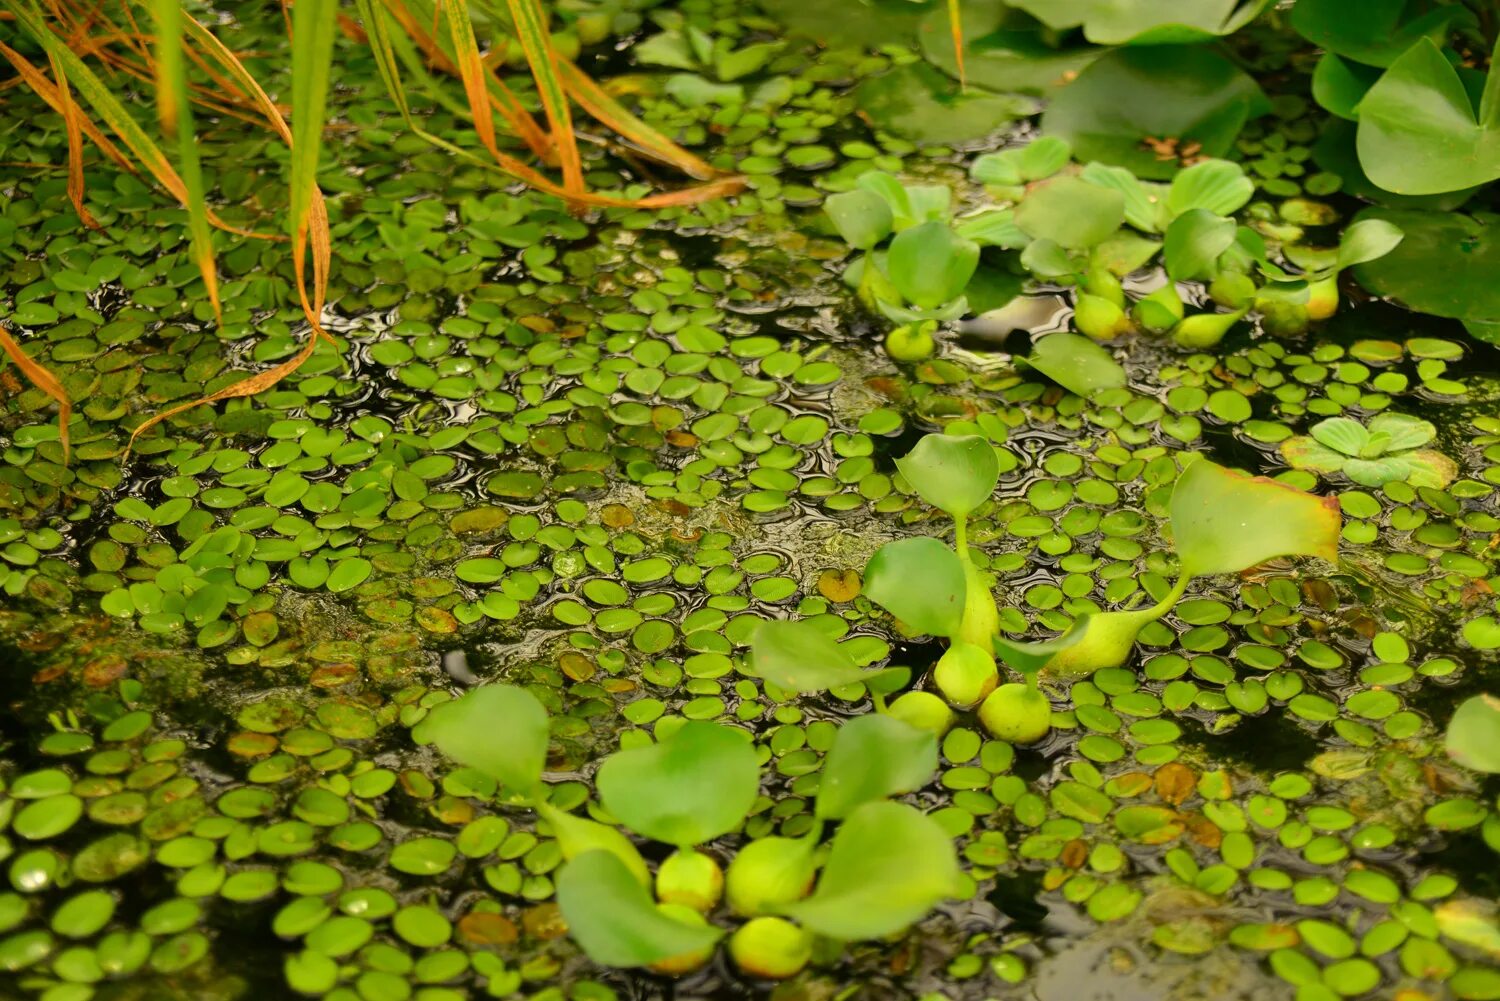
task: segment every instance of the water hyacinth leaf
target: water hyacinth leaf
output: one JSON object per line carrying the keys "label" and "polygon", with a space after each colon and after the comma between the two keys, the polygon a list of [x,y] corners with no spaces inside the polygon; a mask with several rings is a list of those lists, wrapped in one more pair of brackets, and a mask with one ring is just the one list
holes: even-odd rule
{"label": "water hyacinth leaf", "polygon": [[1123,194],[1111,188],[1097,186],[1079,178],[1064,176],[1052,180],[1031,189],[1015,210],[1014,221],[1021,230],[1034,238],[1048,238],[1069,249],[1086,249],[1101,242],[1119,229],[1125,219]]}
{"label": "water hyacinth leaf", "polygon": [[651,875],[642,856],[631,840],[614,827],[558,809],[549,803],[538,800],[535,805],[536,812],[550,825],[564,859],[575,859],[588,852],[601,851],[613,854],[642,885],[651,886]]}
{"label": "water hyacinth leaf", "polygon": [[979,245],[961,237],[946,223],[932,220],[903,230],[891,242],[886,260],[886,270],[892,282],[906,301],[925,309],[935,309],[959,297],[978,266]]}
{"label": "water hyacinth leaf", "polygon": [[1500,285],[1493,278],[1500,270],[1500,216],[1490,213],[1431,212],[1412,210],[1369,208],[1358,214],[1355,224],[1367,220],[1381,220],[1395,225],[1404,235],[1400,243],[1384,255],[1354,267],[1354,275],[1364,287],[1376,295],[1387,296],[1416,311],[1468,321],[1487,322],[1500,321]]}
{"label": "water hyacinth leaf", "polygon": [[1030,353],[1022,361],[1070,391],[1086,398],[1098,390],[1123,388],[1127,381],[1126,372],[1104,347],[1085,336],[1068,333],[1053,333],[1042,337],[1034,342]]}
{"label": "water hyacinth leaf", "polygon": [[1178,281],[1213,277],[1217,270],[1217,260],[1234,242],[1237,229],[1234,221],[1200,208],[1193,208],[1178,216],[1168,227],[1165,234],[1163,251],[1164,261],[1169,276]]}
{"label": "water hyacinth leaf", "polygon": [[824,208],[845,242],[858,249],[867,250],[879,244],[892,232],[893,220],[891,208],[885,199],[870,190],[857,189],[829,196],[825,201]]}
{"label": "water hyacinth leaf", "polygon": [[863,804],[842,823],[831,844],[830,853],[812,897],[782,908],[782,912],[815,932],[845,941],[878,938],[901,931],[925,915],[938,902],[956,894],[960,871],[952,840],[936,822],[908,804],[881,801]]}
{"label": "water hyacinth leaf", "polygon": [[1179,45],[1205,41],[1234,32],[1254,18],[1269,5],[1270,0],[1187,0],[1165,7],[1156,0],[1017,0],[1015,6],[1031,14],[1054,30],[1081,27],[1088,41],[1100,45]]}
{"label": "water hyacinth leaf", "polygon": [[918,729],[900,720],[881,715],[865,715],[851,719],[840,727],[824,761],[816,804],[816,817],[827,820],[842,819],[863,804],[919,789],[930,781],[938,766],[937,740],[932,732]]}
{"label": "water hyacinth leaf", "polygon": [[970,176],[981,183],[1008,187],[1021,185],[1051,177],[1066,166],[1071,156],[1071,147],[1064,141],[1055,137],[1042,136],[1021,147],[982,155],[976,158],[970,168]]}
{"label": "water hyacinth leaf", "polygon": [[1077,618],[1062,634],[1049,640],[1029,642],[1013,640],[1001,635],[994,637],[993,644],[996,656],[1015,671],[1025,675],[1035,674],[1043,669],[1054,656],[1079,642],[1086,635],[1088,622],[1092,615],[1085,613]]}
{"label": "water hyacinth leaf", "polygon": [[1343,59],[1334,53],[1325,51],[1315,68],[1312,81],[1312,95],[1317,103],[1332,114],[1351,122],[1358,118],[1358,104],[1380,76],[1379,70]]}
{"label": "water hyacinth leaf", "polygon": [[696,845],[728,833],[742,823],[759,793],[759,766],[753,746],[744,732],[712,722],[689,720],[676,733],[654,745],[616,752],[604,761],[596,776],[596,786],[605,808],[636,834],[681,847]]}
{"label": "water hyacinth leaf", "polygon": [[1269,110],[1269,103],[1257,84],[1228,60],[1208,48],[1192,46],[1118,48],[1091,64],[1053,98],[1041,117],[1042,132],[1068,140],[1080,161],[1097,160],[1124,167],[1143,178],[1169,178],[1179,167],[1177,158],[1158,153],[1143,143],[1149,137],[1175,137],[1180,149],[1195,144],[1196,155],[1223,157],[1246,122]]}
{"label": "water hyacinth leaf", "polygon": [[1341,235],[1337,252],[1336,267],[1341,270],[1381,258],[1396,248],[1405,236],[1400,228],[1386,220],[1370,218],[1360,220],[1347,227]]}
{"label": "water hyacinth leaf", "polygon": [[1352,9],[1346,0],[1299,0],[1290,13],[1290,23],[1293,29],[1322,49],[1366,66],[1387,67],[1419,40],[1425,38],[1440,43],[1446,38],[1450,25],[1457,20],[1471,20],[1472,16],[1460,5],[1437,5],[1403,24],[1402,17],[1415,6],[1404,0],[1363,0],[1357,8],[1358,16],[1351,16]]}
{"label": "water hyacinth leaf", "polygon": [[997,486],[1000,471],[998,458],[988,440],[976,435],[953,436],[927,433],[906,456],[896,460],[897,469],[924,501],[956,518],[963,518],[990,498]]}
{"label": "water hyacinth leaf", "polygon": [[1372,182],[1398,194],[1421,195],[1455,191],[1500,178],[1500,77],[1492,68],[1477,113],[1467,88],[1456,70],[1433,41],[1424,37],[1396,59],[1360,102],[1356,142],[1361,165]]}
{"label": "water hyacinth leaf", "polygon": [[412,731],[416,741],[435,744],[444,754],[460,764],[477,769],[516,791],[529,791],[536,787],[545,766],[549,736],[547,712],[535,696],[519,687],[506,684],[490,684],[470,690],[457,699],[436,706]]}
{"label": "water hyacinth leaf", "polygon": [[849,653],[836,641],[815,625],[804,620],[788,621],[774,620],[758,624],[752,637],[752,666],[754,675],[785,690],[800,693],[814,693],[865,680],[869,674],[857,666]]}
{"label": "water hyacinth leaf", "polygon": [[1147,233],[1158,233],[1169,220],[1163,218],[1165,202],[1163,195],[1169,189],[1161,183],[1142,181],[1127,169],[1097,162],[1088,163],[1079,173],[1079,177],[1097,186],[1108,187],[1120,192],[1124,199],[1125,220],[1132,226]]}
{"label": "water hyacinth leaf", "polygon": [[928,537],[916,537],[885,544],[872,556],[865,570],[862,592],[916,632],[939,636],[951,636],[958,631],[964,607],[966,588],[964,567],[958,556],[942,541]]}
{"label": "water hyacinth leaf", "polygon": [[1449,723],[1445,739],[1445,746],[1449,756],[1461,764],[1476,771],[1487,773],[1500,773],[1500,698],[1489,694],[1482,694],[1468,699],[1460,704]]}
{"label": "water hyacinth leaf", "polygon": [[662,914],[646,889],[612,853],[591,850],[566,863],[556,878],[557,902],[573,938],[595,963],[622,968],[638,967],[711,948],[724,933],[711,925],[690,925]]}
{"label": "water hyacinth leaf", "polygon": [[1055,642],[1060,645],[1047,660],[1044,670],[1050,677],[1064,679],[1080,677],[1102,669],[1120,667],[1129,658],[1140,631],[1149,623],[1161,617],[1170,607],[1171,601],[1151,608],[1132,611],[1109,611],[1083,615]]}
{"label": "water hyacinth leaf", "polygon": [[1166,206],[1170,216],[1174,218],[1194,209],[1201,209],[1218,216],[1229,216],[1245,206],[1254,194],[1254,184],[1239,164],[1221,159],[1209,159],[1188,166],[1173,178],[1167,193]]}
{"label": "water hyacinth leaf", "polygon": [[1276,557],[1296,555],[1315,556],[1332,562],[1337,560],[1341,517],[1337,498],[1315,496],[1266,478],[1245,476],[1199,457],[1180,474],[1170,501],[1170,525],[1183,576],[1187,577],[1221,573],[1235,573]]}

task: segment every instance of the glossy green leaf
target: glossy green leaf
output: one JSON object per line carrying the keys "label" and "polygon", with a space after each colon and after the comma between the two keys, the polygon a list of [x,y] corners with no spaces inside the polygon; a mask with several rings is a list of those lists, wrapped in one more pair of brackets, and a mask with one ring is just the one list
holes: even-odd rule
{"label": "glossy green leaf", "polygon": [[1375,218],[1364,218],[1349,225],[1341,235],[1337,255],[1337,268],[1341,270],[1381,258],[1395,249],[1403,240],[1404,234],[1399,227],[1387,220]]}
{"label": "glossy green leaf", "polygon": [[611,852],[589,851],[566,863],[556,878],[557,901],[572,937],[595,962],[608,966],[627,968],[648,965],[672,957],[695,953],[712,947],[724,933],[713,925],[690,925],[661,913],[647,890]]}
{"label": "glossy green leaf", "polygon": [[888,543],[877,550],[866,566],[862,590],[867,597],[880,605],[914,631],[937,636],[951,636],[958,632],[964,608],[966,588],[964,567],[958,556],[942,541],[928,537],[916,537]]}
{"label": "glossy green leaf", "polygon": [[1094,62],[1053,98],[1042,115],[1042,131],[1070,142],[1079,161],[1097,160],[1127,168],[1142,178],[1168,178],[1178,171],[1176,160],[1162,159],[1142,143],[1146,138],[1175,137],[1182,146],[1199,143],[1198,154],[1217,158],[1226,154],[1246,121],[1269,110],[1267,100],[1256,83],[1223,57],[1210,49],[1194,46],[1153,46],[1118,49]]}
{"label": "glossy green leaf", "polygon": [[1371,88],[1360,103],[1356,143],[1360,162],[1372,183],[1404,195],[1421,195],[1455,191],[1500,178],[1500,73],[1490,72],[1477,113],[1467,88],[1437,45],[1425,37],[1400,56]]}
{"label": "glossy green leaf", "polygon": [[952,436],[940,434],[926,434],[906,456],[896,460],[897,467],[905,479],[924,501],[956,518],[964,517],[988,500],[995,490],[999,476],[999,462],[994,450],[987,440],[975,435]]}
{"label": "glossy green leaf", "polygon": [[1370,208],[1360,213],[1357,221],[1378,220],[1394,224],[1404,235],[1400,243],[1384,255],[1356,266],[1353,273],[1364,287],[1377,295],[1390,297],[1419,312],[1477,322],[1500,321],[1500,283],[1493,279],[1500,271],[1500,215]]}
{"label": "glossy green leaf", "polygon": [[630,873],[644,886],[651,886],[650,872],[634,843],[617,828],[561,810],[544,801],[538,801],[535,805],[536,811],[550,826],[564,859],[572,860],[590,852],[601,851],[613,854]]}
{"label": "glossy green leaf", "polygon": [[1192,208],[1178,216],[1167,228],[1164,239],[1163,256],[1168,275],[1176,281],[1212,278],[1217,271],[1217,260],[1234,242],[1237,228],[1234,221],[1201,208]]}
{"label": "glossy green leaf", "polygon": [[815,892],[808,899],[783,907],[782,912],[817,933],[844,940],[879,938],[903,930],[929,912],[936,904],[956,893],[960,870],[951,839],[936,822],[908,804],[881,801],[863,804],[844,820],[834,838]]}
{"label": "glossy green leaf", "polygon": [[1500,772],[1500,698],[1486,694],[1471,697],[1459,705],[1449,723],[1445,739],[1446,752],[1457,762],[1476,771],[1491,773]]}
{"label": "glossy green leaf", "polygon": [[1124,221],[1124,198],[1117,190],[1092,184],[1077,177],[1063,176],[1032,187],[1014,211],[1014,222],[1021,230],[1034,238],[1047,238],[1069,249],[1084,249],[1095,246],[1116,231]]}
{"label": "glossy green leaf", "polygon": [[492,684],[472,689],[453,701],[437,705],[412,731],[416,741],[435,744],[445,755],[463,765],[477,769],[516,791],[528,792],[537,786],[545,765],[549,735],[547,713],[536,697],[519,687],[507,684]]}
{"label": "glossy green leaf", "polygon": [[924,309],[934,309],[960,297],[978,265],[979,245],[957,235],[947,223],[933,220],[903,230],[892,239],[886,259],[886,269],[890,279],[906,301]]}
{"label": "glossy green leaf", "polygon": [[1038,338],[1033,344],[1031,352],[1023,359],[1025,363],[1065,388],[1086,398],[1099,390],[1125,387],[1127,380],[1126,373],[1105,348],[1085,336],[1068,333],[1053,333]]}
{"label": "glossy green leaf", "polygon": [[755,675],[785,690],[803,693],[814,693],[864,680],[871,674],[859,668],[845,649],[815,625],[804,620],[773,620],[759,624],[754,631],[752,641],[751,669]]}
{"label": "glossy green leaf", "polygon": [[824,203],[824,208],[845,242],[858,249],[867,250],[873,248],[891,234],[893,226],[893,215],[890,207],[884,198],[869,190],[856,189],[829,196]]}
{"label": "glossy green leaf", "polygon": [[1187,576],[1238,572],[1275,557],[1295,555],[1315,556],[1331,562],[1337,561],[1341,518],[1337,498],[1315,496],[1262,477],[1249,477],[1200,458],[1183,470],[1174,488],[1169,506],[1171,529],[1182,573]]}
{"label": "glossy green leaf", "polygon": [[1380,75],[1379,71],[1371,67],[1343,59],[1334,53],[1325,51],[1315,68],[1312,81],[1312,95],[1319,105],[1338,117],[1352,121],[1358,118],[1358,106]]}
{"label": "glossy green leaf", "polygon": [[748,734],[717,723],[690,720],[672,735],[653,745],[613,753],[600,767],[595,780],[601,801],[609,812],[632,831],[649,838],[682,847],[705,843],[734,829],[746,818],[759,792],[759,764]]}
{"label": "glossy green leaf", "polygon": [[935,735],[888,716],[864,715],[849,720],[841,725],[823,764],[816,804],[816,816],[829,820],[843,819],[863,804],[919,789],[931,780],[938,767],[937,741]]}
{"label": "glossy green leaf", "polygon": [[1293,29],[1322,49],[1361,64],[1382,67],[1390,65],[1421,38],[1441,42],[1446,38],[1450,24],[1457,20],[1471,20],[1471,16],[1458,4],[1437,4],[1404,24],[1401,20],[1408,10],[1422,10],[1406,0],[1361,0],[1354,6],[1347,0],[1299,0],[1291,9],[1290,22]]}

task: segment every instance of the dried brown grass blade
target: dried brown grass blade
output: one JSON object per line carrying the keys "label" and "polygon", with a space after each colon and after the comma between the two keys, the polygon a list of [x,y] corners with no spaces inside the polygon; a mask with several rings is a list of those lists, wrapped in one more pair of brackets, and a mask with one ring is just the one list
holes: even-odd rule
{"label": "dried brown grass blade", "polygon": [[72,404],[59,379],[48,369],[25,353],[4,325],[0,323],[0,348],[17,366],[31,383],[59,404],[59,434],[65,466],[69,463],[70,457],[69,425],[71,420]]}
{"label": "dried brown grass blade", "polygon": [[[53,83],[20,53],[0,42],[0,56],[6,59],[18,72],[20,79],[60,115],[66,118],[62,99]],[[94,145],[120,167],[130,173],[138,173],[137,167],[79,110],[78,119],[82,130]]]}
{"label": "dried brown grass blade", "polygon": [[562,81],[569,93],[586,113],[655,159],[678,168],[691,177],[702,180],[720,176],[721,172],[694,154],[670,140],[637,117],[569,60],[559,57],[558,64]]}
{"label": "dried brown grass blade", "polygon": [[[558,62],[548,28],[547,15],[539,0],[507,0],[511,16],[538,90],[549,125],[551,138],[563,177],[563,187],[570,197],[578,195],[585,191],[581,159],[573,126],[567,91],[560,78]],[[449,0],[462,5],[466,0]]]}
{"label": "dried brown grass blade", "polygon": [[98,230],[102,228],[85,206],[85,181],[83,173],[83,160],[81,114],[72,99],[65,72],[58,60],[49,57],[64,121],[68,147],[68,174],[67,193],[82,223],[90,229]]}

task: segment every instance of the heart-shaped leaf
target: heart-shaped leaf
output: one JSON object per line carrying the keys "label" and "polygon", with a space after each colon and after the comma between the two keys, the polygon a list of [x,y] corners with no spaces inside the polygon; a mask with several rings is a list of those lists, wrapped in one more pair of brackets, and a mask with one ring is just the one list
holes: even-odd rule
{"label": "heart-shaped leaf", "polygon": [[1360,0],[1356,8],[1346,0],[1299,0],[1291,9],[1290,22],[1293,29],[1322,49],[1362,64],[1381,67],[1389,66],[1421,38],[1439,42],[1446,38],[1451,24],[1458,19],[1472,21],[1472,17],[1460,4],[1437,5],[1422,15],[1403,24],[1402,17],[1412,5],[1406,0]]}
{"label": "heart-shaped leaf", "polygon": [[901,931],[925,915],[938,902],[955,894],[960,870],[951,838],[934,820],[907,804],[881,801],[861,805],[843,822],[833,840],[827,861],[812,897],[784,907],[781,911],[819,934],[846,941],[879,938]]}
{"label": "heart-shaped leaf", "polygon": [[460,764],[477,769],[507,787],[520,792],[529,792],[537,786],[544,768],[549,737],[547,712],[534,695],[514,685],[493,684],[472,689],[457,699],[436,705],[413,730],[413,736],[418,742],[435,744],[445,755]]}
{"label": "heart-shaped leaf", "polygon": [[1144,143],[1144,139],[1176,140],[1179,150],[1196,143],[1195,153],[1216,158],[1226,154],[1246,121],[1269,110],[1269,103],[1257,84],[1230,62],[1207,47],[1176,45],[1117,49],[1092,63],[1070,84],[1058,92],[1045,109],[1041,122],[1043,132],[1069,141],[1079,161],[1097,160],[1127,168],[1141,178],[1168,178],[1178,170],[1177,158],[1161,156]]}
{"label": "heart-shaped leaf", "polygon": [[712,947],[724,933],[710,924],[690,925],[662,913],[646,888],[608,851],[589,851],[564,864],[556,879],[557,902],[572,937],[594,962],[607,966],[623,968],[643,966],[673,957],[696,953]]}
{"label": "heart-shaped leaf", "polygon": [[983,437],[926,434],[906,456],[896,460],[897,469],[924,501],[956,518],[962,518],[988,500],[995,490],[999,475],[999,463],[993,447]]}
{"label": "heart-shaped leaf", "polygon": [[823,764],[816,804],[816,816],[829,820],[842,819],[863,804],[919,789],[931,780],[938,767],[937,740],[932,732],[918,729],[900,720],[880,715],[865,715],[851,719],[840,726]]}
{"label": "heart-shaped leaf", "polygon": [[615,752],[600,766],[595,783],[605,808],[630,830],[649,838],[683,848],[707,842],[736,828],[746,818],[759,792],[759,764],[753,747],[745,732],[711,722],[690,720],[671,736],[654,745]]}
{"label": "heart-shaped leaf", "polygon": [[1364,287],[1376,294],[1390,297],[1419,312],[1482,323],[1500,321],[1500,283],[1494,279],[1500,272],[1500,215],[1388,209],[1365,209],[1357,220],[1382,220],[1393,224],[1405,234],[1399,245],[1381,257],[1356,266],[1353,273]]}
{"label": "heart-shaped leaf", "polygon": [[1227,469],[1201,457],[1184,468],[1175,485],[1169,505],[1171,527],[1182,573],[1188,577],[1221,573],[1235,573],[1278,556],[1305,555],[1336,562],[1341,519],[1337,498],[1315,496],[1263,477],[1251,477]]}
{"label": "heart-shaped leaf", "polygon": [[1213,277],[1217,270],[1217,260],[1235,241],[1237,227],[1233,220],[1219,216],[1202,208],[1193,208],[1176,217],[1166,230],[1163,251],[1164,263],[1169,276],[1178,282]]}
{"label": "heart-shaped leaf", "polygon": [[1031,353],[1023,359],[1025,363],[1070,391],[1086,398],[1096,391],[1124,387],[1127,381],[1126,373],[1105,348],[1085,336],[1068,333],[1053,333],[1041,337],[1033,343]]}
{"label": "heart-shaped leaf", "polygon": [[1124,200],[1121,193],[1111,188],[1097,186],[1077,177],[1062,176],[1031,188],[1015,210],[1014,221],[1018,228],[1034,238],[1048,238],[1064,247],[1077,250],[1093,247],[1114,233],[1124,221]]}
{"label": "heart-shaped leaf", "polygon": [[966,588],[964,567],[958,556],[942,541],[928,537],[916,537],[888,543],[877,550],[866,566],[862,592],[916,632],[939,636],[951,636],[958,632],[964,608]]}
{"label": "heart-shaped leaf", "polygon": [[1437,45],[1425,37],[1400,56],[1370,89],[1359,105],[1357,148],[1361,164],[1372,183],[1399,194],[1420,195],[1455,191],[1500,178],[1500,73],[1491,70],[1477,114],[1462,80]]}
{"label": "heart-shaped leaf", "polygon": [[886,261],[887,274],[905,300],[921,308],[934,309],[961,296],[978,263],[979,248],[976,244],[959,236],[947,223],[934,220],[900,231],[891,242]]}
{"label": "heart-shaped leaf", "polygon": [[754,675],[785,690],[800,693],[814,693],[869,679],[873,672],[866,672],[857,666],[847,651],[815,624],[804,620],[773,620],[760,623],[753,633],[751,665]]}

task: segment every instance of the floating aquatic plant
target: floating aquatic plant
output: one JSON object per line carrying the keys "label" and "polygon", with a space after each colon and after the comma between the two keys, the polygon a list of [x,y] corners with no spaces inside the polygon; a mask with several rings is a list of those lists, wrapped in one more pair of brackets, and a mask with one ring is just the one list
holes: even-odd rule
{"label": "floating aquatic plant", "polygon": [[1431,422],[1399,413],[1383,412],[1370,419],[1367,426],[1347,417],[1326,418],[1311,427],[1309,436],[1299,436],[1287,439],[1280,446],[1281,453],[1292,467],[1322,473],[1342,473],[1354,482],[1365,486],[1378,487],[1392,481],[1404,481],[1420,487],[1443,488],[1451,482],[1457,471],[1455,463],[1442,453],[1424,447],[1436,436],[1436,430]]}

